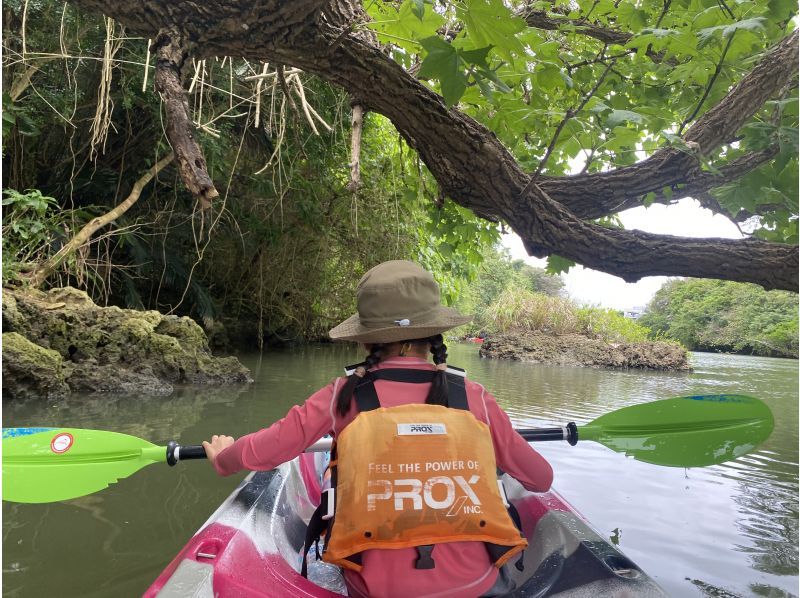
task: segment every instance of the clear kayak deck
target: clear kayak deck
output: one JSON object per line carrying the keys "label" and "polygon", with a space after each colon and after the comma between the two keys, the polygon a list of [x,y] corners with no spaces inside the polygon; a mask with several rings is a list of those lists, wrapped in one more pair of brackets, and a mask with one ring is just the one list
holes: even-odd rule
{"label": "clear kayak deck", "polygon": [[[304,579],[299,573],[306,525],[320,499],[319,458],[307,453],[273,471],[251,473],[217,510],[143,595],[147,598],[158,598],[333,597],[347,595],[340,569],[315,559],[313,548],[309,556],[309,577]],[[585,520],[556,492],[530,493],[509,476],[503,477],[509,501],[516,506],[529,546],[523,553],[520,563],[506,565],[504,572],[515,588],[507,596],[526,597],[558,596],[562,598],[597,597],[665,597],[664,592],[628,558],[591,528]]]}

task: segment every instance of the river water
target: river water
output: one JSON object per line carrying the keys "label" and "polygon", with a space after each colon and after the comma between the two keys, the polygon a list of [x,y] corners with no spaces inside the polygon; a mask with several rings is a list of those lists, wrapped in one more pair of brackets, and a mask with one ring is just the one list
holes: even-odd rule
{"label": "river water", "polygon": [[[568,368],[479,359],[475,345],[451,345],[450,361],[489,388],[519,427],[546,426],[574,421],[579,425],[622,406],[681,395],[730,393],[749,394],[767,401],[776,418],[775,430],[767,442],[752,453],[729,463],[698,469],[668,468],[637,462],[595,443],[541,443],[536,446],[555,467],[555,486],[598,530],[650,574],[672,596],[744,597],[749,596],[781,597],[798,596],[798,361],[696,353],[692,358],[694,373],[684,374]],[[140,595],[243,476],[219,479],[204,461],[182,463],[175,467],[153,465],[96,494],[60,504],[29,505],[3,503],[2,594],[11,597],[115,597]],[[240,357],[253,373],[256,383],[244,389],[183,388],[167,399],[74,396],[63,402],[4,403],[3,426],[64,426],[113,430],[145,438],[160,445],[173,438],[184,444],[197,444],[215,432],[237,436],[269,424],[341,371],[340,367],[362,357],[347,346],[309,346],[301,349]]]}

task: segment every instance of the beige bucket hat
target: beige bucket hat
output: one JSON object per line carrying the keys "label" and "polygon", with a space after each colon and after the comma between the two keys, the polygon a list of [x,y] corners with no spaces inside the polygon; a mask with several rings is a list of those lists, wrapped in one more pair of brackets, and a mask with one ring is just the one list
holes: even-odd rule
{"label": "beige bucket hat", "polygon": [[388,343],[429,337],[472,321],[472,316],[464,316],[454,309],[441,306],[439,287],[431,274],[415,263],[403,260],[394,260],[382,263],[368,271],[360,280],[357,287],[357,306],[358,312],[331,330],[329,334],[332,339],[369,343]]}

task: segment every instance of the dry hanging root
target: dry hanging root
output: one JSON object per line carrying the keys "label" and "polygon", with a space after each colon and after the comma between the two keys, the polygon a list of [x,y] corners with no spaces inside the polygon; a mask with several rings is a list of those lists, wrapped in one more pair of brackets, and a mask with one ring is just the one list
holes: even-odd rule
{"label": "dry hanging root", "polygon": [[121,47],[124,37],[121,33],[115,40],[115,23],[113,19],[106,17],[106,37],[102,65],[100,86],[98,90],[98,100],[95,115],[90,130],[91,135],[90,152],[92,158],[96,158],[98,145],[102,146],[104,151],[109,128],[112,126],[111,119],[113,108],[113,103],[111,99],[111,84],[114,58]]}
{"label": "dry hanging root", "polygon": [[348,186],[349,190],[354,192],[360,187],[360,157],[364,108],[359,104],[352,105],[352,121],[351,144],[350,179]]}
{"label": "dry hanging root", "polygon": [[195,138],[188,102],[182,86],[180,74],[184,64],[188,57],[188,49],[181,34],[173,29],[160,31],[151,49],[156,55],[155,85],[164,102],[166,113],[166,130],[168,139],[175,153],[181,178],[183,182],[204,210],[210,208],[213,202],[219,195],[207,170],[207,166],[201,150]]}

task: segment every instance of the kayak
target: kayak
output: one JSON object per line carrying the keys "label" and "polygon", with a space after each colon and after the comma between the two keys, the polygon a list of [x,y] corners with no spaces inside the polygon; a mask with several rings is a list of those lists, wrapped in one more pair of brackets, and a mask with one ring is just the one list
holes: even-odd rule
{"label": "kayak", "polygon": [[[145,598],[256,597],[291,598],[300,597],[335,597],[348,594],[339,568],[316,559],[313,548],[308,555],[308,579],[300,575],[306,524],[320,501],[321,475],[325,462],[321,454],[305,453],[299,457],[270,471],[250,473],[170,563],[144,594]],[[538,493],[527,492],[514,478],[502,475],[508,499],[518,510],[522,529],[529,543],[518,562],[504,566],[504,574],[515,588],[508,596],[577,598],[589,596],[662,597],[667,596],[654,581],[614,546],[590,527],[587,521],[556,492]]]}

